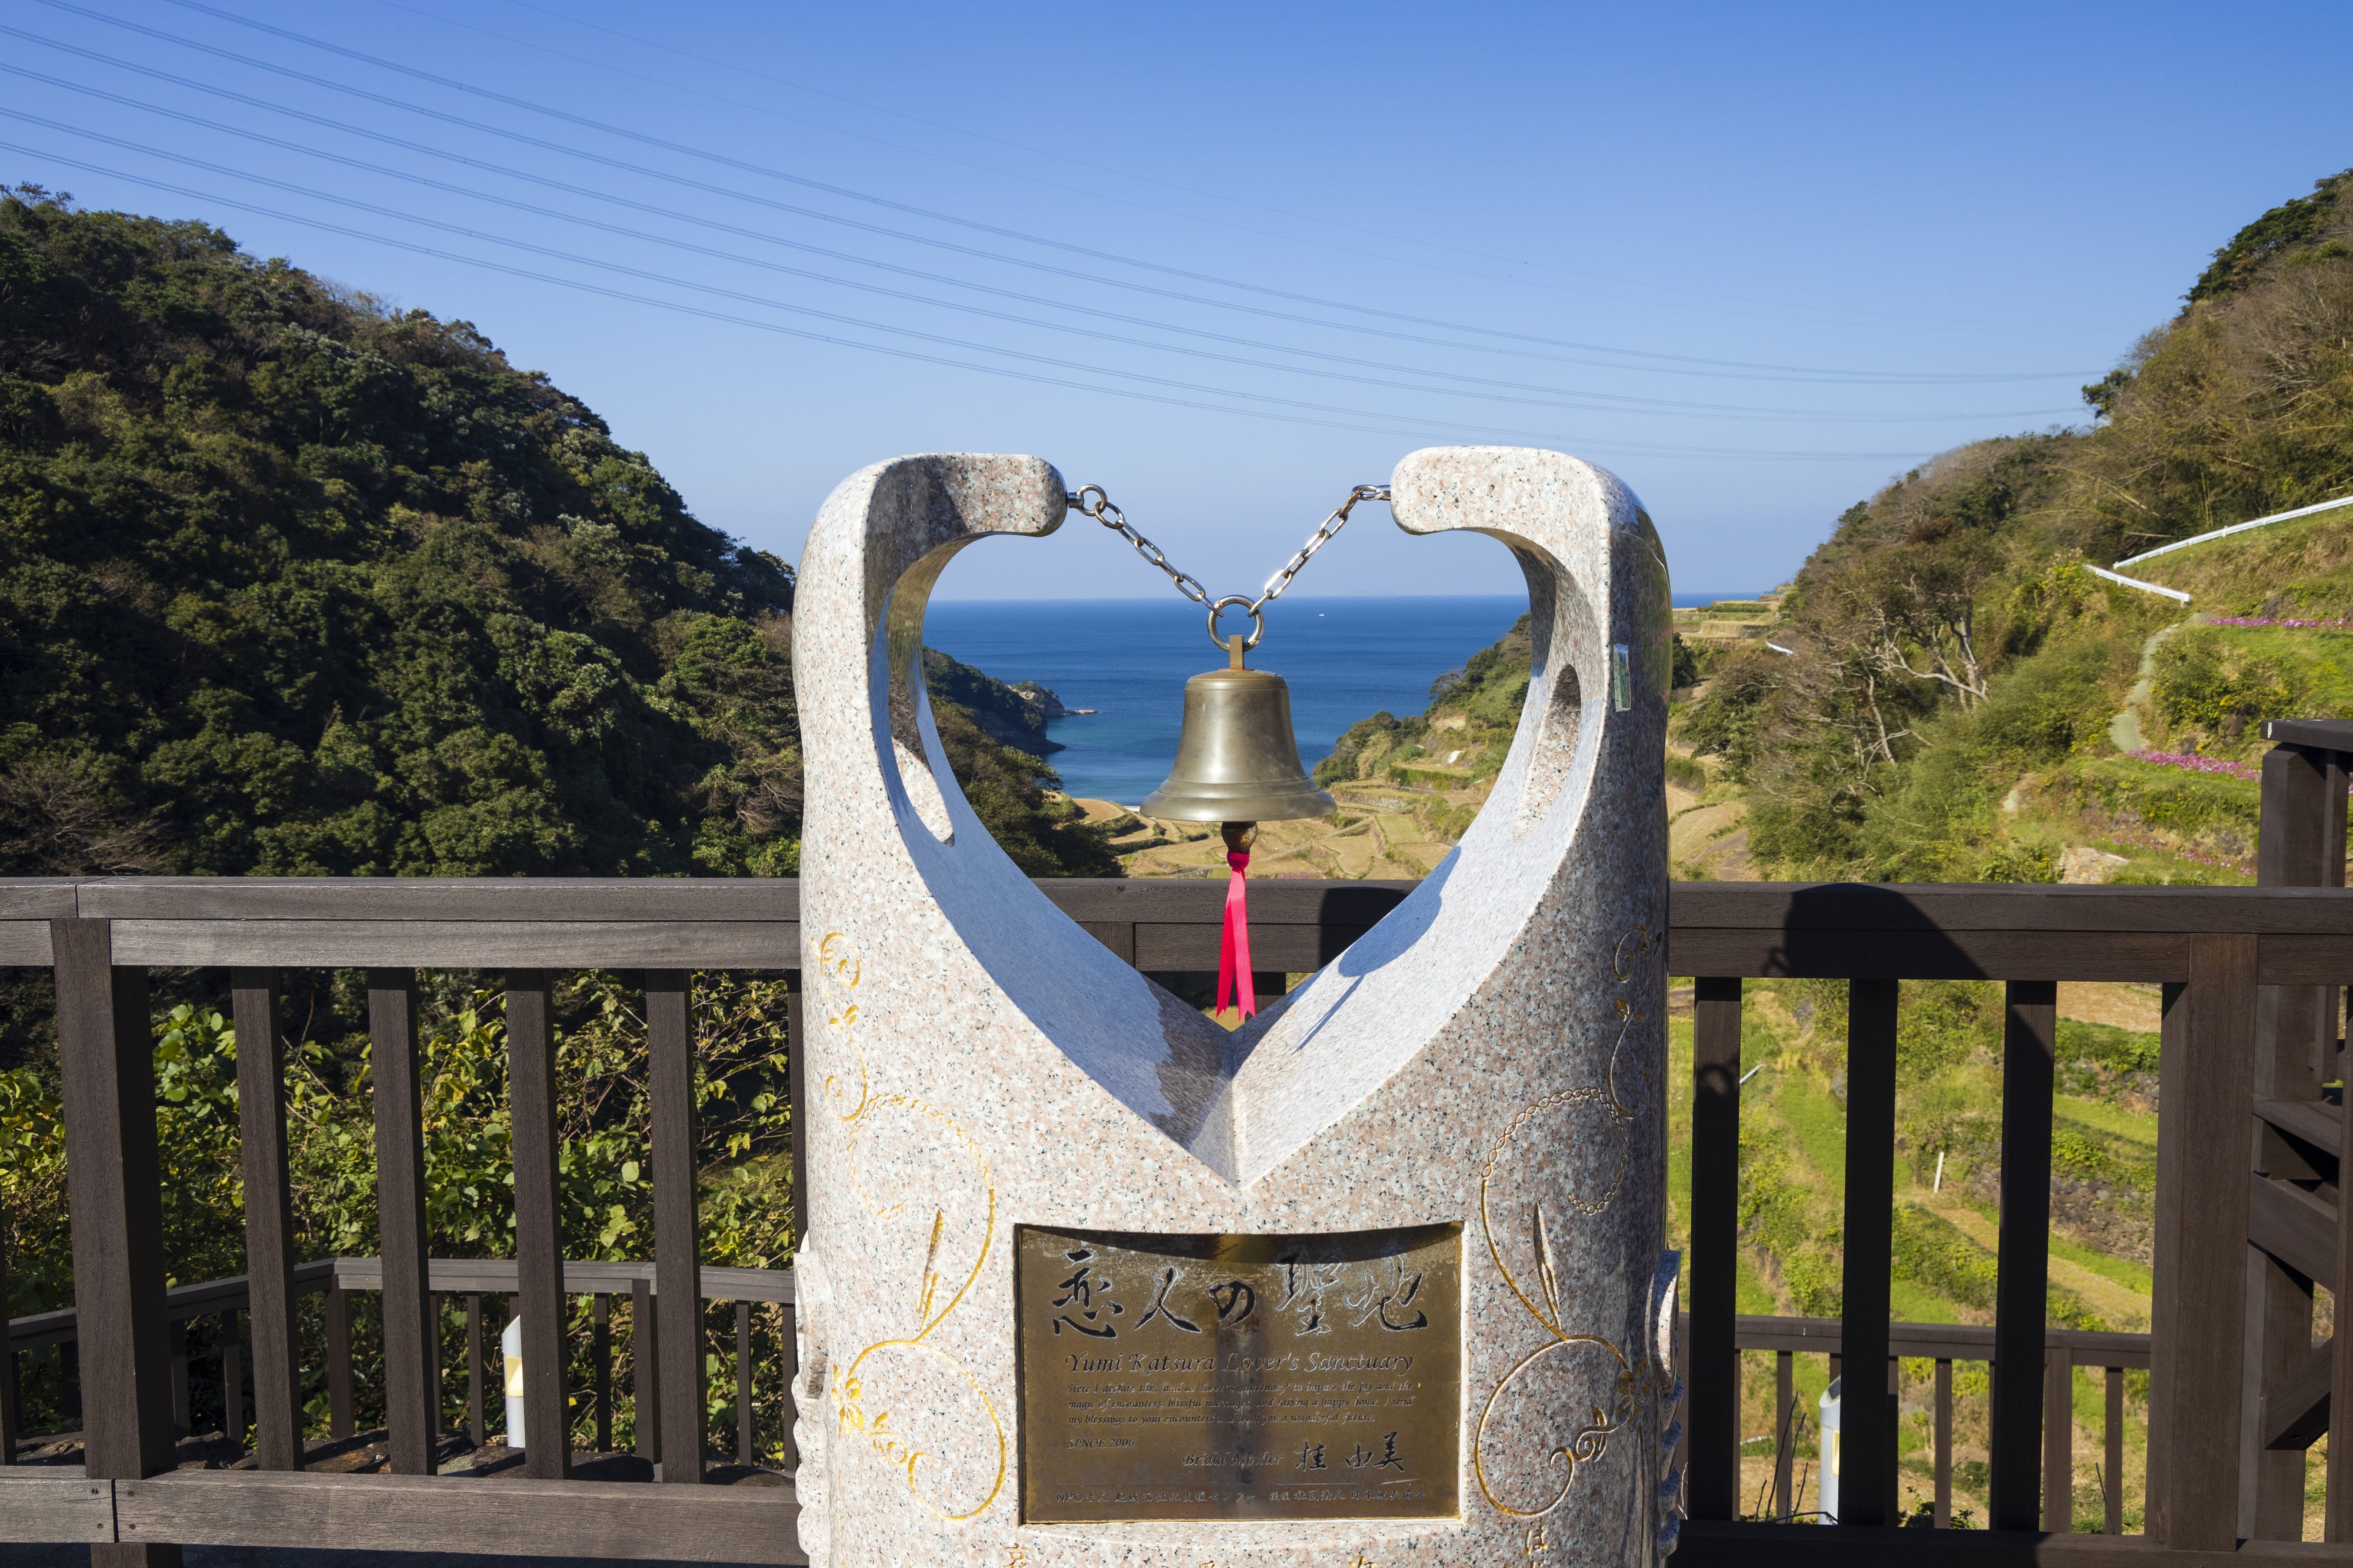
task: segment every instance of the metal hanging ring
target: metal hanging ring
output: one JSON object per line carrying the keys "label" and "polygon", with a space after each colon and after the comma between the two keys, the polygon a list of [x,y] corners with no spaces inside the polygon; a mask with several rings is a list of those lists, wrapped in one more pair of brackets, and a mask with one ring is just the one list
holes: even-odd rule
{"label": "metal hanging ring", "polygon": [[1255,648],[1264,635],[1263,618],[1260,606],[1247,595],[1230,595],[1210,605],[1208,619],[1208,634],[1213,644],[1222,651],[1228,651],[1228,644],[1219,637],[1218,625],[1220,614],[1225,608],[1237,606],[1244,608],[1251,619],[1253,630],[1243,645],[1245,650]]}

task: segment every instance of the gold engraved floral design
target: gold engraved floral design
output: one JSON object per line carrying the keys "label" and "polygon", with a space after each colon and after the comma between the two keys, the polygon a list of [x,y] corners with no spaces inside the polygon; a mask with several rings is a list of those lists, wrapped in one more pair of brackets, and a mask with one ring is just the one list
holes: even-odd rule
{"label": "gold engraved floral design", "polygon": [[[1580,1467],[1597,1462],[1607,1453],[1611,1437],[1635,1419],[1658,1379],[1647,1360],[1639,1367],[1604,1336],[1573,1331],[1563,1321],[1562,1279],[1543,1200],[1529,1204],[1525,1233],[1529,1258],[1525,1279],[1507,1263],[1492,1201],[1511,1152],[1536,1121],[1579,1106],[1605,1107],[1617,1137],[1615,1163],[1599,1194],[1568,1192],[1564,1205],[1582,1216],[1599,1215],[1615,1201],[1630,1159],[1632,1124],[1646,1096],[1651,1070],[1646,1059],[1634,1062],[1637,1093],[1621,1093],[1619,1077],[1628,1037],[1648,1016],[1623,994],[1612,999],[1619,1027],[1601,1081],[1543,1095],[1515,1116],[1491,1154],[1481,1183],[1482,1224],[1493,1263],[1520,1305],[1547,1338],[1503,1375],[1482,1411],[1472,1443],[1474,1474],[1489,1503],[1509,1517],[1535,1518],[1549,1513],[1566,1499]],[[1609,1393],[1599,1400],[1588,1399],[1574,1430],[1545,1457],[1561,1467],[1558,1486],[1546,1497],[1507,1500],[1488,1471],[1488,1451],[1496,1409],[1515,1384],[1558,1366],[1582,1351],[1601,1353],[1617,1369]],[[1613,977],[1622,984],[1637,979],[1627,961],[1656,951],[1651,934],[1638,927],[1623,935],[1612,953]]]}
{"label": "gold engraved floral design", "polygon": [[[915,1500],[936,1517],[950,1521],[968,1520],[986,1510],[1002,1491],[1010,1452],[1003,1426],[979,1379],[954,1355],[930,1340],[976,1282],[994,1240],[997,1196],[981,1148],[951,1116],[914,1096],[874,1089],[857,1031],[859,1006],[851,998],[863,978],[863,962],[844,934],[834,931],[820,941],[814,972],[835,995],[827,998],[826,1024],[858,1063],[855,1103],[838,1076],[828,1075],[823,1087],[844,1132],[851,1189],[871,1221],[890,1225],[931,1208],[922,1270],[914,1285],[912,1331],[871,1343],[851,1357],[831,1386],[840,1431],[865,1436],[871,1451],[904,1479]],[[871,1408],[895,1391],[913,1399],[923,1369],[943,1376],[976,1405],[990,1434],[981,1448],[986,1488],[974,1488],[979,1500],[943,1499],[928,1482],[943,1463],[955,1470],[954,1458],[924,1447],[923,1437],[900,1428],[891,1408]],[[867,1171],[876,1145],[888,1132],[946,1159],[883,1161],[883,1171],[931,1171],[946,1187],[930,1194],[875,1192]],[[968,1163],[963,1180],[945,1173]],[[972,1252],[967,1268],[959,1255],[967,1244]],[[953,1216],[976,1207],[978,1215]],[[993,1441],[993,1467],[985,1456]]]}

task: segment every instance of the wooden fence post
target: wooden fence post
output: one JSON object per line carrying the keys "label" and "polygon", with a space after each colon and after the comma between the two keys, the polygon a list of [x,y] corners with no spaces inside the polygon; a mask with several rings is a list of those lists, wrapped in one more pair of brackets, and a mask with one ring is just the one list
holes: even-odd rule
{"label": "wooden fence post", "polygon": [[808,1216],[806,1177],[805,1006],[802,971],[796,969],[789,973],[786,1007],[787,1027],[787,1091],[789,1101],[789,1146],[792,1226],[796,1249],[806,1231]]}
{"label": "wooden fence post", "polygon": [[2206,934],[2191,939],[2189,983],[2168,989],[2159,1068],[2167,1102],[2159,1123],[2152,1361],[2150,1531],[2172,1550],[2229,1551],[2238,1541],[2247,1295],[2243,1258],[2250,1199],[2238,1163],[2247,1147],[2254,1044],[2257,938],[2244,934]]}
{"label": "wooden fence post", "polygon": [[1889,979],[1851,980],[1841,1350],[1846,1365],[1855,1369],[1855,1384],[1842,1386],[1840,1524],[1889,1525],[1887,1499],[1894,1488],[1897,1433],[1894,1405],[1885,1380],[1890,1344],[1895,1061],[1899,982]]}
{"label": "wooden fence post", "polygon": [[548,975],[543,971],[514,971],[505,976],[518,1268],[515,1310],[521,1321],[524,1377],[525,1474],[537,1479],[562,1479],[569,1477],[570,1429],[559,1180]]}
{"label": "wooden fence post", "polygon": [[382,1278],[381,1303],[390,1468],[395,1475],[431,1475],[439,1406],[433,1353],[438,1331],[429,1297],[422,1134],[422,1086],[417,1027],[414,970],[370,970],[368,986]]}
{"label": "wooden fence post", "polygon": [[[2263,758],[2257,883],[2269,887],[2342,886],[2346,806],[2345,769],[2337,753],[2295,745],[2276,745]],[[2311,1355],[2316,1280],[2262,1248],[2250,1244],[2244,1254],[2249,1297],[2245,1405],[2261,1414],[2289,1395],[2301,1380]],[[2258,991],[2256,1050],[2253,1089],[2256,1099],[2319,1104],[2322,1081],[2334,1076],[2337,1031],[2335,986],[2265,986]],[[2306,1455],[2303,1447],[2270,1448],[2263,1438],[2271,1421],[2258,1417],[2243,1432],[2242,1531],[2255,1539],[2296,1540],[2302,1536]],[[2324,1176],[2266,1126],[2257,1122],[2256,1178]]]}
{"label": "wooden fence post", "polygon": [[1989,1527],[1997,1530],[2038,1529],[2042,1488],[2051,1165],[2055,1038],[2055,982],[2010,983],[2005,989],[2000,1226],[1997,1239],[1996,1322],[1989,1427]]}
{"label": "wooden fence post", "polygon": [[20,1423],[16,1359],[10,1335],[7,1305],[9,1299],[8,1265],[5,1205],[0,1205],[0,1467],[16,1465]]}
{"label": "wooden fence post", "polygon": [[355,1421],[353,1351],[350,1332],[349,1293],[339,1285],[331,1284],[324,1296],[323,1321],[331,1436],[339,1440],[355,1435]]}
{"label": "wooden fence post", "polygon": [[[797,966],[787,974],[787,1090],[790,1107],[789,1137],[794,1246],[797,1249],[806,1231],[808,1216],[806,1170],[805,1109],[807,1105],[804,1066],[806,1055],[804,973]],[[777,1314],[783,1387],[780,1404],[784,1468],[797,1472],[799,1461],[794,1429],[799,1410],[794,1390],[798,1381],[797,1301],[779,1308]]]}
{"label": "wooden fence post", "polygon": [[2042,1530],[2052,1534],[2072,1533],[2073,1527],[2073,1364],[2071,1351],[2063,1345],[2046,1348],[2043,1408],[2044,1426]]}
{"label": "wooden fence post", "polygon": [[[76,918],[51,921],[76,1296],[87,1476],[137,1480],[174,1468],[174,1443],[153,1039],[146,972],[112,965],[111,921]],[[178,1568],[182,1553],[176,1544],[93,1545],[92,1568]]]}
{"label": "wooden fence post", "polygon": [[1691,1357],[1685,1371],[1689,1411],[1687,1491],[1691,1518],[1728,1521],[1739,1516],[1736,1324],[1736,1300],[1741,980],[1699,977],[1694,982],[1694,1083],[1689,1279]]}
{"label": "wooden fence post", "polygon": [[632,1280],[631,1339],[633,1416],[637,1456],[658,1465],[661,1458],[661,1395],[659,1357],[658,1347],[659,1310],[651,1279],[639,1277]]}
{"label": "wooden fence post", "polygon": [[466,1298],[467,1330],[468,1388],[467,1403],[469,1440],[478,1449],[483,1446],[486,1438],[484,1384],[485,1363],[483,1351],[481,1298],[479,1293],[469,1293]]}
{"label": "wooden fence post", "polygon": [[278,1014],[279,975],[273,968],[237,968],[231,973],[237,1044],[240,1154],[244,1193],[255,1417],[255,1464],[261,1470],[292,1471],[302,1468],[301,1387],[294,1314],[292,1222],[287,1166],[283,1047]]}
{"label": "wooden fence post", "polygon": [[754,1422],[751,1304],[740,1300],[734,1303],[736,1397],[736,1464],[748,1467],[754,1462]]}
{"label": "wooden fence post", "polygon": [[703,1313],[700,1285],[695,1120],[693,1102],[693,1034],[689,974],[681,971],[649,971],[647,981],[656,1247],[656,1294],[669,1306],[658,1333],[659,1378],[664,1395],[661,1421],[661,1478],[665,1482],[700,1484],[703,1477],[705,1406],[702,1361]]}
{"label": "wooden fence post", "polygon": [[595,1451],[600,1456],[612,1452],[613,1390],[608,1295],[600,1292],[592,1297],[592,1359],[595,1378],[596,1426]]}

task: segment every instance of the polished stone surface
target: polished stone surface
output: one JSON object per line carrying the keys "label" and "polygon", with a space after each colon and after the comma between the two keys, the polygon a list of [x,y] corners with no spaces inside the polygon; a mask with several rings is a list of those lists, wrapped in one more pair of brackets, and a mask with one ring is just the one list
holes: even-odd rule
{"label": "polished stone surface", "polygon": [[[878,464],[847,479],[822,510],[802,563],[794,634],[808,802],[803,860],[810,1233],[798,1254],[803,1542],[815,1563],[1047,1564],[1651,1563],[1673,1536],[1672,1258],[1663,1258],[1666,574],[1654,530],[1622,483],[1575,458],[1521,448],[1442,448],[1411,454],[1392,479],[1397,521],[1410,533],[1475,528],[1510,547],[1529,578],[1536,665],[1517,736],[1488,805],[1459,847],[1392,915],[1309,982],[1230,1037],[1132,970],[1050,905],[982,829],[950,777],[915,670],[925,598],[949,556],[990,535],[1049,533],[1064,515],[1061,477],[1037,458],[932,455]],[[1459,1518],[1023,1524],[1013,1228],[1297,1237],[1427,1224],[1462,1226]]]}

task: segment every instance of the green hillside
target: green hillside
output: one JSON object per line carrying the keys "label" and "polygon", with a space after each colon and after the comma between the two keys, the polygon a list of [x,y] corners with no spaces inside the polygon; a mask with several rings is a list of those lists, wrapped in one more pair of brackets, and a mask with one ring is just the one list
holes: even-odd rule
{"label": "green hillside", "polygon": [[[655,467],[542,373],[517,370],[474,324],[389,307],[277,259],[253,258],[208,225],[89,210],[28,185],[0,198],[0,874],[784,875],[797,869],[803,787],[790,657],[793,569],[698,521]],[[1045,795],[1044,727],[1033,706],[983,673],[934,654],[925,659],[953,763],[997,837],[1034,873],[1117,874],[1095,835]]]}
{"label": "green hillside", "polygon": [[2221,250],[2175,320],[2147,333],[2116,371],[2084,393],[2097,417],[2091,428],[1986,440],[1942,455],[1850,509],[1790,584],[1776,638],[1792,656],[1757,647],[1724,659],[1674,731],[1679,743],[1711,759],[1743,794],[1748,861],[1773,875],[1886,879],[2239,881],[2251,876],[2257,818],[2253,771],[2264,719],[2353,714],[2353,510],[2320,515],[2173,552],[2127,572],[2191,594],[2190,605],[2096,578],[2086,568],[2242,521],[2353,494],[2353,204],[2339,204],[2351,174],[2261,217]]}

